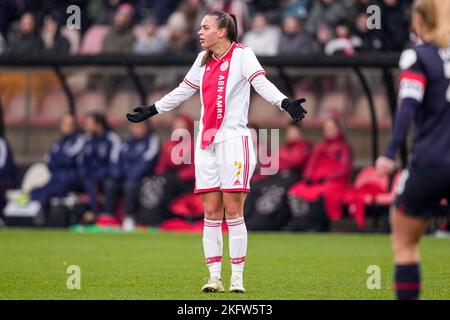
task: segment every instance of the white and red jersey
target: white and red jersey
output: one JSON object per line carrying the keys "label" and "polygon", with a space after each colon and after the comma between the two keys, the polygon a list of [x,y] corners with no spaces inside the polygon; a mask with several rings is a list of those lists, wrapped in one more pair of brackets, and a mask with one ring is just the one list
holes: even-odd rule
{"label": "white and red jersey", "polygon": [[224,141],[239,136],[251,136],[247,126],[250,97],[250,83],[254,86],[257,92],[272,104],[281,107],[281,101],[287,97],[264,77],[265,72],[256,57],[252,49],[243,45],[233,42],[228,50],[220,58],[213,56],[205,66],[201,66],[202,60],[207,51],[202,51],[197,58],[182,82],[178,87],[154,104],[159,113],[171,110],[192,96],[196,91],[200,89],[201,107],[200,132],[197,145],[204,149],[210,144]]}

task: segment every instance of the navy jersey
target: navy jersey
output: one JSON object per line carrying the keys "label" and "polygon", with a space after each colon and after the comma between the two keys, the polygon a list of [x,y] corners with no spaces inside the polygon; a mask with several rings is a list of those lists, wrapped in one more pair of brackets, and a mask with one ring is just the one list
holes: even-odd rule
{"label": "navy jersey", "polygon": [[105,134],[98,136],[93,135],[87,137],[86,141],[82,150],[77,160],[80,175],[85,180],[97,182],[111,175],[111,173],[116,174],[119,161],[120,146],[121,142],[119,136],[115,133],[111,131],[107,131]]}
{"label": "navy jersey", "polygon": [[122,143],[119,161],[121,173],[121,177],[128,181],[137,182],[148,173],[152,172],[158,158],[160,147],[160,143],[158,138],[154,133],[149,133],[141,138],[135,138],[133,137],[129,138]]}
{"label": "navy jersey", "polygon": [[15,164],[13,155],[9,145],[3,137],[0,137],[0,188],[11,188],[17,186],[19,178],[18,172],[17,168]]}
{"label": "navy jersey", "polygon": [[83,147],[85,140],[85,136],[78,132],[73,134],[64,136],[52,144],[49,153],[45,156],[45,160],[50,171],[51,171],[52,177],[56,177],[63,180],[76,178],[76,159]]}
{"label": "navy jersey", "polygon": [[409,49],[403,52],[400,61],[401,74],[399,96],[400,102],[396,117],[392,140],[385,153],[386,156],[393,158],[399,146],[406,138],[408,129],[413,119],[415,124],[414,141],[410,163],[417,167],[450,167],[450,48],[442,49],[433,44],[423,44],[413,49]]}

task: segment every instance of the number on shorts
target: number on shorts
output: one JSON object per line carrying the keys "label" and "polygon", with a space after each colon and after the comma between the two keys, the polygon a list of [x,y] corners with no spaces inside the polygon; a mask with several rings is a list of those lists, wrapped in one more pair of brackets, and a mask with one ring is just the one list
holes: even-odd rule
{"label": "number on shorts", "polygon": [[240,176],[241,170],[243,165],[242,162],[238,161],[236,161],[235,160],[234,165],[237,169],[237,172],[236,177],[238,178]]}
{"label": "number on shorts", "polygon": [[399,180],[396,191],[397,195],[401,195],[404,191],[406,182],[408,180],[409,176],[409,171],[408,169],[404,169],[402,172],[400,177]]}

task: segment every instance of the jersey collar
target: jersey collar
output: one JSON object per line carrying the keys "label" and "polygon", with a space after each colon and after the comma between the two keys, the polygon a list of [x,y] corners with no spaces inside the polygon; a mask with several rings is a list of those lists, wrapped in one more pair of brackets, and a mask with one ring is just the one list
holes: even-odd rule
{"label": "jersey collar", "polygon": [[215,54],[212,54],[212,58],[216,60],[217,61],[221,60],[224,56],[225,57],[228,52],[232,49],[235,44],[235,42],[232,42],[230,46],[227,50],[220,58],[217,58],[213,55]]}

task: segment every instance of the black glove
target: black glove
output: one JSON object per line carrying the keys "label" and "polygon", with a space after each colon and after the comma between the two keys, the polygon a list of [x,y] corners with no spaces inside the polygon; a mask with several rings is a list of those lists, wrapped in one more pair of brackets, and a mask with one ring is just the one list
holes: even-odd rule
{"label": "black glove", "polygon": [[284,99],[282,102],[282,106],[281,104],[282,109],[286,110],[295,122],[302,120],[307,112],[301,105],[303,103],[307,100],[303,98],[301,99],[296,100]]}
{"label": "black glove", "polygon": [[143,121],[150,117],[154,116],[154,115],[158,114],[158,112],[154,104],[150,106],[140,106],[133,109],[134,114],[127,113],[126,116],[128,120],[135,123]]}

